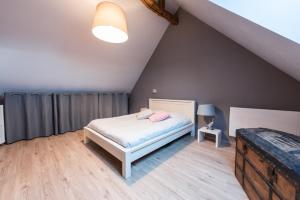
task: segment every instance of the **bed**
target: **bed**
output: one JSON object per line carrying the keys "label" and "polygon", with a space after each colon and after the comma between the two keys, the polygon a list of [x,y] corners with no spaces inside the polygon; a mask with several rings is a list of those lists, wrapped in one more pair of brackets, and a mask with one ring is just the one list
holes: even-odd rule
{"label": "bed", "polygon": [[86,145],[89,141],[93,141],[110,153],[122,162],[122,176],[126,179],[131,176],[131,163],[136,160],[184,135],[190,133],[193,137],[195,134],[195,101],[185,100],[155,99],[149,99],[149,108],[152,110],[161,110],[169,112],[171,116],[169,119],[161,123],[151,123],[147,120],[136,120],[136,114],[128,115],[114,118],[94,120],[87,126],[84,129],[84,142]]}

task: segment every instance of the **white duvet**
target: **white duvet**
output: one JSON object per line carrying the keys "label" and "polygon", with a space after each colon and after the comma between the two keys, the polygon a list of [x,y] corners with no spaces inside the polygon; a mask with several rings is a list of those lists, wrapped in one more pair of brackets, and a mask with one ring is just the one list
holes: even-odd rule
{"label": "white duvet", "polygon": [[141,120],[137,120],[136,114],[127,115],[118,117],[101,119],[97,119],[90,122],[87,127],[110,139],[124,147],[133,147],[142,143],[148,140],[167,133],[175,129],[191,124],[191,122],[189,118],[182,114],[176,113],[170,113],[170,117],[164,121],[156,122],[152,122],[148,119]]}

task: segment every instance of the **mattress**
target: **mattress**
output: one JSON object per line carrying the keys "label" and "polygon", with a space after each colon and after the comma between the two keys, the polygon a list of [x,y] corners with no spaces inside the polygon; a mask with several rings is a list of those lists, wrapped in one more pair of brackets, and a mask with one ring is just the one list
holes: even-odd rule
{"label": "mattress", "polygon": [[178,129],[182,127],[186,127],[188,124],[192,124],[191,120],[183,114],[177,113],[170,113],[170,117],[164,121],[156,122],[151,122],[149,119],[137,120],[136,114],[132,114],[118,117],[111,118],[97,119],[90,122],[87,127],[108,138],[126,148],[134,147],[140,144],[149,140],[167,133],[173,130]]}

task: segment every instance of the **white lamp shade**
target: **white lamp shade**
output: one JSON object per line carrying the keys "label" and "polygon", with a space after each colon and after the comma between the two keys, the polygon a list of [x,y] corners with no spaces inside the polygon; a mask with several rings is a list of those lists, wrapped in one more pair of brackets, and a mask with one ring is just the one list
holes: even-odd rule
{"label": "white lamp shade", "polygon": [[92,32],[95,37],[104,41],[112,43],[122,43],[128,40],[128,33],[127,28],[126,17],[124,12],[121,7],[111,2],[103,1],[105,2],[101,2],[97,5],[95,17],[94,18]]}
{"label": "white lamp shade", "polygon": [[197,115],[206,116],[215,116],[215,109],[214,105],[210,104],[203,104],[205,105],[200,105],[198,106]]}

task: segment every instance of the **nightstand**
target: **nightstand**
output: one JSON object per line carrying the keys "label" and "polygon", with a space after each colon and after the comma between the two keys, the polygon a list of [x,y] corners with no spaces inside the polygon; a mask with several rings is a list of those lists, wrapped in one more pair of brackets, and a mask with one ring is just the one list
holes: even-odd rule
{"label": "nightstand", "polygon": [[212,134],[216,136],[216,147],[218,148],[220,145],[221,139],[221,135],[222,131],[218,129],[215,129],[211,130],[206,127],[201,127],[203,128],[198,129],[198,142],[200,142],[204,140],[205,133]]}
{"label": "nightstand", "polygon": [[141,107],[140,110],[140,112],[150,109],[146,107]]}

